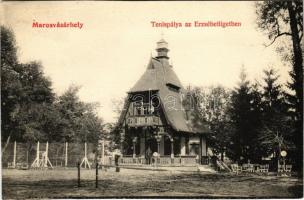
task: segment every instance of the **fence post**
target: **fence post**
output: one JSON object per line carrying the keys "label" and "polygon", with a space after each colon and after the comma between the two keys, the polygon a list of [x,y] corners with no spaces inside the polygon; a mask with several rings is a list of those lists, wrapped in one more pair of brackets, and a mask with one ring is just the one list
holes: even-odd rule
{"label": "fence post", "polygon": [[77,164],[78,172],[78,187],[80,187],[80,163],[78,160]]}
{"label": "fence post", "polygon": [[120,172],[119,163],[119,155],[115,155],[115,160],[116,172]]}
{"label": "fence post", "polygon": [[66,142],[65,145],[65,167],[67,167],[68,157],[68,142]]}
{"label": "fence post", "polygon": [[82,166],[83,162],[85,166],[84,165],[85,169],[87,165],[90,170],[91,168],[91,166],[88,160],[87,155],[87,144],[85,141],[85,154],[82,160],[80,165]]}
{"label": "fence post", "polygon": [[103,139],[102,144],[102,164],[105,165],[105,156],[104,158],[105,154],[105,148],[104,150],[105,144],[104,146],[105,141]]}
{"label": "fence post", "polygon": [[96,162],[96,188],[98,188],[98,162]]}
{"label": "fence post", "polygon": [[16,168],[16,153],[17,145],[15,140],[14,145],[14,149],[13,162],[13,168]]}
{"label": "fence post", "polygon": [[39,149],[40,145],[38,144],[40,144],[38,140],[37,145],[36,157],[38,161],[37,163],[41,162],[39,161],[40,159],[39,158],[40,150]]}
{"label": "fence post", "polygon": [[44,167],[47,167],[48,161],[48,142],[47,140],[46,145],[45,156],[44,160],[45,158],[44,163]]}
{"label": "fence post", "polygon": [[29,167],[29,150],[27,146],[27,150],[26,159],[27,167]]}
{"label": "fence post", "polygon": [[[87,143],[85,141],[85,159],[87,156]],[[86,161],[84,162],[85,166],[85,170],[86,168]]]}
{"label": "fence post", "polygon": [[39,140],[37,143],[36,156],[36,158],[35,159],[31,165],[31,167],[35,168],[39,168],[40,166],[40,162],[39,153],[40,155],[39,148]]}

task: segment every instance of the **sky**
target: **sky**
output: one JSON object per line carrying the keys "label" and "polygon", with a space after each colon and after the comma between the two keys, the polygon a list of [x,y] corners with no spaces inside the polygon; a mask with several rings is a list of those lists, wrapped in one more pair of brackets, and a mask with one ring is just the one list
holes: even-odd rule
{"label": "sky", "polygon": [[[196,86],[222,85],[231,88],[235,87],[239,80],[240,69],[244,65],[250,80],[260,80],[263,74],[263,69],[271,67],[275,68],[281,76],[280,81],[285,83],[288,78],[288,66],[283,65],[279,55],[275,52],[276,44],[266,48],[264,44],[270,44],[266,34],[257,29],[254,2],[235,1],[231,2],[220,1],[216,2],[180,2],[125,2],[93,1],[55,2],[38,1],[28,2],[3,2],[2,23],[12,28],[15,34],[20,62],[38,61],[42,63],[45,73],[52,81],[54,90],[59,96],[72,84],[81,86],[79,94],[81,100],[88,102],[97,102],[101,105],[97,110],[99,116],[103,118],[105,122],[115,122],[117,115],[113,110],[113,101],[123,98],[144,72],[151,56],[156,56],[156,42],[163,38],[169,43],[169,57],[174,70],[185,87],[189,85]],[[152,27],[152,21],[169,23],[173,22],[180,23],[199,21],[204,22],[211,21],[240,22],[242,26],[234,27],[180,27],[176,28]],[[77,22],[83,23],[83,28],[32,28],[33,21],[40,23]]]}

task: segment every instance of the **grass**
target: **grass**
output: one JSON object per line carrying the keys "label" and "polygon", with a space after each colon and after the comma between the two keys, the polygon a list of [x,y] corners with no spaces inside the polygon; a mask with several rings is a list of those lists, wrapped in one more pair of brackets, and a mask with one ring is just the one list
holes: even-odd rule
{"label": "grass", "polygon": [[99,171],[99,187],[95,189],[95,170],[81,170],[81,187],[77,188],[77,169],[36,170],[13,170],[3,169],[2,190],[3,198],[23,199],[26,198],[80,198],[125,197],[136,197],[140,196],[153,197],[166,197],[177,196],[186,197],[208,197],[212,198],[221,197],[238,198],[242,197],[253,198],[267,198],[271,197],[276,198],[297,198],[302,197],[303,184],[301,179],[290,177],[281,178],[273,176],[242,175],[222,174],[199,173],[193,172],[161,171],[133,170],[131,169],[122,169],[118,174],[113,168],[107,171]]}

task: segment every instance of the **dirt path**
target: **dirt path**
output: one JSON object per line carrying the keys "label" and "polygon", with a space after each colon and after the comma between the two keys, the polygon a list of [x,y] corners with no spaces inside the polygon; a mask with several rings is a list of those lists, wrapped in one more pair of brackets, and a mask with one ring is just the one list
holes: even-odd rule
{"label": "dirt path", "polygon": [[165,197],[170,196],[199,197],[279,197],[283,198],[298,197],[302,196],[302,190],[303,186],[300,180],[293,178],[261,177],[262,176],[237,176],[229,174],[188,173],[182,172],[155,171],[137,170],[122,169],[120,173],[116,173],[112,169],[105,172],[100,170],[99,189],[95,188],[95,170],[81,170],[81,188],[77,187],[77,170],[61,170],[50,170],[46,171],[30,170],[3,170],[3,198],[69,198],[92,197],[100,197],[115,196],[119,197],[134,196],[154,196]]}

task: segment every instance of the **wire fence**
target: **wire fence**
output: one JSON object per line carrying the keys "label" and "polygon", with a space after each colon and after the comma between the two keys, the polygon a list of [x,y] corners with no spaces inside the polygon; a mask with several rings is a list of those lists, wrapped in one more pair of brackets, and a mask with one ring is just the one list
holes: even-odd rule
{"label": "wire fence", "polygon": [[[53,167],[76,167],[77,162],[81,162],[85,155],[85,143],[48,143],[48,157]],[[2,167],[4,168],[8,167],[14,163],[16,166],[25,164],[29,167],[33,163],[37,156],[37,143],[32,144],[26,143],[13,142],[8,144],[7,148],[5,150],[2,154]],[[90,163],[94,164],[96,159],[95,154],[97,150],[97,145],[92,143],[87,143],[86,146],[87,158]],[[46,148],[47,144],[45,143],[39,143],[39,150],[40,154],[46,153]]]}

